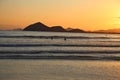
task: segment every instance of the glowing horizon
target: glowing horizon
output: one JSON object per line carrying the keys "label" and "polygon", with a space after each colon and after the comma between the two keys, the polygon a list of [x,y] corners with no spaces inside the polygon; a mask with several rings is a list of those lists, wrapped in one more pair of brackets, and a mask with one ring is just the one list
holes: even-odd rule
{"label": "glowing horizon", "polygon": [[49,26],[53,26],[58,25],[65,27],[63,28],[68,28],[70,27],[75,28],[79,28],[85,30],[102,30],[116,28],[120,28],[120,1],[118,0],[99,0],[101,1],[95,0],[0,0],[0,11],[1,9],[0,18],[0,29],[10,29],[19,28],[23,28],[30,24],[37,22],[41,22]]}

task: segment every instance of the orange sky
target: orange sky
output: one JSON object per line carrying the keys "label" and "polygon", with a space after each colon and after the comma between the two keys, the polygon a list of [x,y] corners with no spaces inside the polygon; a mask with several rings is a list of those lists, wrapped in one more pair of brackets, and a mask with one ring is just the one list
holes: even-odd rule
{"label": "orange sky", "polygon": [[9,29],[18,28],[23,28],[26,26],[35,22],[42,22],[49,26],[59,25],[64,26],[64,28],[72,27],[73,28],[78,28],[86,30],[92,30],[107,29],[116,28],[120,28],[120,0],[0,0],[0,29]]}

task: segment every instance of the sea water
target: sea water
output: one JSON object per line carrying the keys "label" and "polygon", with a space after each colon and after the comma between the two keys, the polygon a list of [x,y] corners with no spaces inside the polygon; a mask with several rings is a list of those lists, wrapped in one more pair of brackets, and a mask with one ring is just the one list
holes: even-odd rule
{"label": "sea water", "polygon": [[22,31],[0,31],[0,80],[52,80],[118,80],[120,79],[119,74],[120,76],[120,61],[119,63],[120,57],[120,34],[108,34],[88,33],[70,33],[50,32],[42,32]]}
{"label": "sea water", "polygon": [[84,61],[78,60],[0,60],[0,80],[120,80],[120,62],[114,61],[92,61],[82,60]]}

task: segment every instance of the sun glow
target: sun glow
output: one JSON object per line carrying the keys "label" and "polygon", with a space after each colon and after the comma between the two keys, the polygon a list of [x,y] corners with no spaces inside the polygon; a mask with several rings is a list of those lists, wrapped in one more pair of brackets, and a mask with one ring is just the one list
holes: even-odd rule
{"label": "sun glow", "polygon": [[[5,28],[5,29],[8,28],[8,29],[20,27],[23,28],[32,23],[40,21],[48,25],[49,26],[60,25],[66,28],[70,27],[83,29],[86,30],[99,30],[104,29],[119,28],[120,20],[120,1],[118,0],[12,0],[12,3],[11,0],[0,0],[0,11],[1,9],[0,18],[0,25],[13,25],[13,27],[11,26]],[[4,28],[0,26],[0,30]]]}

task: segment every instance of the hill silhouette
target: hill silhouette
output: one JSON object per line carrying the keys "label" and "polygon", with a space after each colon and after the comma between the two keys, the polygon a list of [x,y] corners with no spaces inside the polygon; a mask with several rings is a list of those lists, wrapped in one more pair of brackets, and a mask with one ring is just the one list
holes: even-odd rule
{"label": "hill silhouette", "polygon": [[44,24],[40,22],[39,22],[32,24],[28,26],[25,28],[24,27],[24,31],[49,31],[49,27]]}
{"label": "hill silhouette", "polygon": [[63,26],[54,26],[50,27],[40,22],[39,22],[32,24],[28,26],[23,29],[25,31],[42,31],[55,32],[86,32],[80,29],[72,29],[71,27],[71,30],[67,30],[62,27]]}
{"label": "hill silhouette", "polygon": [[66,32],[66,30],[61,26],[54,26],[50,28],[51,31],[58,32]]}
{"label": "hill silhouette", "polygon": [[68,32],[86,32],[80,29],[74,29],[70,28],[72,29],[68,29]]}

